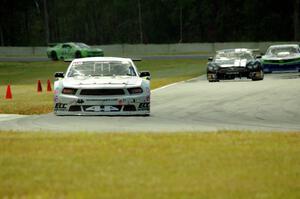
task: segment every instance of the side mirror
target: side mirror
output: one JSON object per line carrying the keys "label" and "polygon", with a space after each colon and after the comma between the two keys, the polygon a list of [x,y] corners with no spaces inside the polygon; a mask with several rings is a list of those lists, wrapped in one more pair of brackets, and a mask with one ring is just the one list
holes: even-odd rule
{"label": "side mirror", "polygon": [[64,78],[64,72],[56,72],[54,75],[55,78]]}
{"label": "side mirror", "polygon": [[209,61],[213,61],[213,57],[209,57],[208,60]]}
{"label": "side mirror", "polygon": [[258,59],[262,58],[262,55],[256,55],[255,58]]}
{"label": "side mirror", "polygon": [[146,71],[141,71],[143,72],[140,72],[139,76],[142,77],[146,77],[147,80],[150,80],[151,79],[151,75],[150,72]]}

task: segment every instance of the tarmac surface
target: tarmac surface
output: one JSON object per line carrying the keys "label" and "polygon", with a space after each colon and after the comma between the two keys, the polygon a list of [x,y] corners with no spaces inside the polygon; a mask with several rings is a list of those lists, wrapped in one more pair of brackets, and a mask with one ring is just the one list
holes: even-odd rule
{"label": "tarmac surface", "polygon": [[227,130],[272,131],[300,131],[300,73],[285,73],[283,74],[268,74],[263,81],[253,81],[245,79],[228,81],[222,81],[214,83],[209,83],[204,76],[187,81],[178,83],[154,90],[151,97],[151,114],[149,117],[133,116],[115,116],[111,117],[107,116],[56,116],[52,113],[41,115],[26,116],[14,115],[0,115],[0,130],[30,131],[75,132],[82,131],[87,132],[154,132],[209,131]]}

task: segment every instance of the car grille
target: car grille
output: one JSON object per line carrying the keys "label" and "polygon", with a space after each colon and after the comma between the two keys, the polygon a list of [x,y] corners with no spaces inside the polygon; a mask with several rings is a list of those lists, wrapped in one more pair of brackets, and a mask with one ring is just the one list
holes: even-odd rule
{"label": "car grille", "polygon": [[217,71],[220,73],[236,72],[244,72],[245,71],[245,67],[228,67],[224,68],[221,68]]}
{"label": "car grille", "polygon": [[125,105],[123,109],[123,111],[136,111],[136,107],[133,105]]}
{"label": "car grille", "polygon": [[81,107],[77,105],[72,105],[71,107],[70,105],[69,111],[73,112],[76,111],[81,111]]}
{"label": "car grille", "polygon": [[80,95],[86,95],[103,96],[120,95],[125,95],[125,93],[123,89],[82,89],[80,93]]}

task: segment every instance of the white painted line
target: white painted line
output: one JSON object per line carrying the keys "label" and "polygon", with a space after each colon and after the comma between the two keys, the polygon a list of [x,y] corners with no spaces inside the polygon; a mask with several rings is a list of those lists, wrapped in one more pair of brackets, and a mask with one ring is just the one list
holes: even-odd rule
{"label": "white painted line", "polygon": [[0,122],[5,121],[7,121],[21,118],[26,117],[30,116],[29,115],[25,115],[11,114],[0,114]]}
{"label": "white painted line", "polygon": [[162,87],[157,88],[152,90],[151,92],[155,92],[169,87],[179,84],[187,82],[192,81],[201,77],[202,76],[200,76],[186,80],[181,81],[166,85]]}

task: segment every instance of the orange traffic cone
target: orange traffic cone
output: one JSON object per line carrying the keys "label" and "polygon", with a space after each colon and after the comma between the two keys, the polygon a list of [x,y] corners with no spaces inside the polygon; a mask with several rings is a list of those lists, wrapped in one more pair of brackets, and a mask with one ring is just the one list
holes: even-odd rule
{"label": "orange traffic cone", "polygon": [[5,99],[12,99],[12,94],[10,85],[9,83],[7,87]]}
{"label": "orange traffic cone", "polygon": [[42,87],[41,82],[42,81],[38,80],[37,91],[38,92],[42,92]]}
{"label": "orange traffic cone", "polygon": [[52,91],[51,84],[50,80],[48,78],[47,83],[47,91],[50,92]]}

